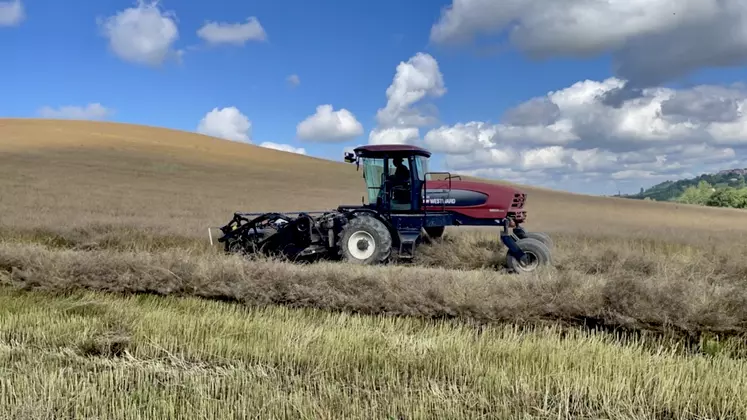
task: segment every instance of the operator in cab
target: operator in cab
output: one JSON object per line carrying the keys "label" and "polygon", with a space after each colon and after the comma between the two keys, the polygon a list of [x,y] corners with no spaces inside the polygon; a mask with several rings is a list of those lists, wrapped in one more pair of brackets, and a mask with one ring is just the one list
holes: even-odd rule
{"label": "operator in cab", "polygon": [[393,209],[406,210],[410,210],[410,171],[404,163],[402,157],[394,157],[392,163],[395,168],[395,173],[387,178],[391,188],[391,204]]}
{"label": "operator in cab", "polygon": [[408,168],[403,164],[403,159],[399,157],[395,157],[393,160],[393,165],[396,167],[395,172],[390,179],[395,182],[393,183],[400,184],[407,184],[410,180],[410,172]]}

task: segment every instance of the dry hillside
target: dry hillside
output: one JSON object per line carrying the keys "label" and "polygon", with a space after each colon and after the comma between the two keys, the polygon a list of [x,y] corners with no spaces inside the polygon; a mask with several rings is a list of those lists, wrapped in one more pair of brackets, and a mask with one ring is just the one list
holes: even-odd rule
{"label": "dry hillside", "polygon": [[[364,191],[363,181],[353,165],[298,155],[181,131],[116,123],[25,119],[0,119],[0,210],[2,225],[17,228],[116,224],[156,227],[187,235],[204,235],[208,226],[224,223],[234,210],[253,211],[320,210],[338,205],[359,203]],[[529,228],[534,230],[612,233],[683,230],[692,228],[721,231],[747,231],[747,212],[597,197],[524,187],[528,194]]]}

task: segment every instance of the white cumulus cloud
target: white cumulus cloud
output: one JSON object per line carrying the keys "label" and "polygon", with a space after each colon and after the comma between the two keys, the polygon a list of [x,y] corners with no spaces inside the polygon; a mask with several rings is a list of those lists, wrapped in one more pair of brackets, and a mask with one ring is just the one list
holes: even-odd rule
{"label": "white cumulus cloud", "polygon": [[0,27],[5,26],[17,26],[26,18],[24,7],[21,0],[11,0],[9,1],[0,1]]}
{"label": "white cumulus cloud", "polygon": [[208,22],[198,29],[197,34],[202,39],[211,44],[227,44],[242,45],[249,41],[263,41],[267,39],[267,35],[259,20],[253,16],[248,18],[245,23]]}
{"label": "white cumulus cloud", "polygon": [[506,35],[515,47],[533,57],[586,57],[611,54],[618,75],[638,85],[651,85],[684,76],[700,68],[743,65],[747,60],[747,2],[740,0],[653,0],[601,1],[579,0],[550,1],[542,0],[453,0],[430,29],[430,40],[438,44],[463,44],[471,42],[479,35],[495,36]]}
{"label": "white cumulus cloud", "polygon": [[446,92],[444,80],[437,61],[431,55],[419,52],[406,61],[398,64],[391,84],[386,91],[387,104],[377,111],[376,117],[378,126],[369,133],[369,144],[397,143],[402,144],[411,143],[419,138],[419,128],[434,123],[437,119],[433,114],[436,108],[430,105],[423,108],[414,107],[427,98],[437,98],[443,96]]}
{"label": "white cumulus cloud", "polygon": [[143,0],[138,0],[137,5],[123,10],[98,22],[104,36],[108,39],[110,48],[117,56],[126,61],[149,66],[158,66],[170,59],[180,59],[182,52],[174,49],[174,45],[179,37],[179,33],[174,13],[160,10],[158,2],[147,3]]}
{"label": "white cumulus cloud", "polygon": [[45,106],[38,111],[39,116],[43,118],[60,119],[89,120],[104,120],[113,114],[113,111],[105,107],[99,103],[92,103],[85,106],[75,106],[69,105],[56,108]]}
{"label": "white cumulus cloud", "polygon": [[416,127],[388,127],[390,128],[376,129],[372,130],[369,135],[369,144],[379,145],[384,144],[414,144],[419,138],[419,129]]}
{"label": "white cumulus cloud", "polygon": [[646,88],[629,97],[620,97],[620,92],[625,92],[626,82],[615,77],[600,81],[585,80],[541,97],[533,98],[505,112],[501,121],[496,123],[475,121],[434,128],[425,134],[422,143],[433,152],[445,154],[445,163],[449,169],[479,176],[498,176],[519,182],[537,182],[548,186],[567,187],[574,182],[596,182],[621,181],[650,183],[743,164],[745,160],[739,158],[739,151],[747,151],[747,90],[740,85],[726,86],[703,85],[685,89]]}
{"label": "white cumulus cloud", "polygon": [[285,144],[281,144],[270,142],[262,142],[259,146],[272,149],[293,153],[305,155],[306,153],[305,148],[298,148],[291,145]]}
{"label": "white cumulus cloud", "polygon": [[316,113],[306,118],[297,125],[297,136],[304,140],[323,142],[344,142],[363,134],[363,128],[361,124],[351,112],[343,108],[335,112],[331,104],[320,105],[316,109]]}
{"label": "white cumulus cloud", "polygon": [[208,112],[200,121],[197,128],[197,132],[207,135],[224,139],[249,143],[252,143],[251,132],[252,124],[248,117],[235,107],[227,107],[223,108],[215,108]]}
{"label": "white cumulus cloud", "polygon": [[453,126],[443,126],[432,130],[425,134],[423,141],[426,146],[436,151],[449,154],[465,154],[475,150],[476,147],[488,148],[494,146],[493,139],[496,133],[495,127],[486,123],[480,122],[470,122],[465,124],[459,123]]}
{"label": "white cumulus cloud", "polygon": [[415,104],[427,97],[440,97],[446,93],[443,77],[436,60],[431,55],[423,53],[417,53],[406,62],[400,62],[397,67],[395,75],[391,84],[386,91],[387,102],[385,107],[378,110],[376,117],[379,124],[384,127],[399,126],[419,126],[427,124],[430,120],[427,116],[421,115],[419,111],[411,108]]}

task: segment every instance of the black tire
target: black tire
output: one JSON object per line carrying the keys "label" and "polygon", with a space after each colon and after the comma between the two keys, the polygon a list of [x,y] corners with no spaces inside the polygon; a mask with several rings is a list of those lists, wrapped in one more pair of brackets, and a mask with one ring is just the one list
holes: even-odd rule
{"label": "black tire", "polygon": [[506,264],[508,269],[515,273],[530,273],[535,271],[540,267],[544,267],[552,264],[552,257],[550,249],[542,242],[537,239],[526,237],[515,242],[519,248],[526,253],[529,258],[528,264],[523,264],[508,252],[506,256]]}
{"label": "black tire", "polygon": [[437,239],[443,236],[443,234],[445,230],[445,226],[432,226],[430,227],[424,227],[424,230],[431,239]]}
{"label": "black tire", "polygon": [[342,257],[344,261],[362,265],[370,265],[383,263],[387,261],[391,255],[392,247],[392,238],[390,233],[386,226],[382,222],[371,216],[357,216],[348,222],[342,230],[338,244]]}
{"label": "black tire", "polygon": [[238,254],[243,255],[247,254],[247,245],[245,240],[241,237],[230,239],[225,241],[224,245],[224,249],[225,253],[230,254]]}
{"label": "black tire", "polygon": [[257,253],[255,235],[253,232],[245,232],[236,237],[226,240],[224,248],[225,252],[231,254],[236,254],[247,255]]}
{"label": "black tire", "polygon": [[230,254],[241,253],[243,250],[243,248],[238,240],[228,240],[224,242],[224,251],[226,254]]}
{"label": "black tire", "polygon": [[526,232],[525,238],[532,238],[538,240],[544,244],[548,249],[552,250],[554,247],[554,243],[551,238],[547,233],[541,232]]}

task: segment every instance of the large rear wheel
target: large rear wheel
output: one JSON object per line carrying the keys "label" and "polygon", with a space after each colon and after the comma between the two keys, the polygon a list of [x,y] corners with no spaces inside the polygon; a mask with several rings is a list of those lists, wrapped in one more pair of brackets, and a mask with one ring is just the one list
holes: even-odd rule
{"label": "large rear wheel", "polygon": [[392,237],[386,226],[382,222],[371,216],[358,216],[348,222],[343,229],[338,244],[340,248],[343,259],[348,262],[364,265],[369,265],[383,263],[387,261],[391,255],[392,243]]}
{"label": "large rear wheel", "polygon": [[541,267],[552,265],[552,258],[550,249],[542,242],[537,239],[527,237],[516,241],[516,245],[525,253],[525,258],[520,260],[511,255],[510,250],[507,254],[506,259],[507,268],[511,271],[517,273],[530,273],[535,271]]}

